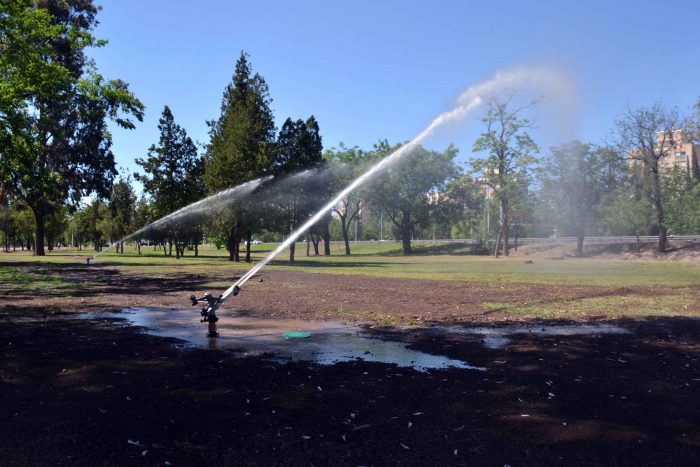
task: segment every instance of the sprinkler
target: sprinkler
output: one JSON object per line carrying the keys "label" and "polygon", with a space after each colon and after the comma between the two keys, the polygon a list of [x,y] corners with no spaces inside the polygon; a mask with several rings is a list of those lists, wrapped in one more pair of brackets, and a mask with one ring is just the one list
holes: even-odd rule
{"label": "sprinkler", "polygon": [[[202,307],[201,312],[202,319],[199,322],[205,322],[214,323],[218,321],[218,317],[216,315],[216,311],[232,293],[235,297],[240,291],[240,287],[234,286],[230,293],[226,293],[226,292],[218,297],[214,297],[210,292],[205,293],[204,297],[198,298],[194,295],[189,296],[193,306],[195,306],[201,302],[205,302],[206,306]],[[207,336],[211,338],[216,336]]]}

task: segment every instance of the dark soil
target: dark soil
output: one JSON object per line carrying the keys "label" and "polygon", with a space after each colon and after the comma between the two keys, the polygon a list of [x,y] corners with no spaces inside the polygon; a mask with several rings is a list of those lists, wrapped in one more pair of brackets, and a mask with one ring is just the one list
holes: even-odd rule
{"label": "dark soil", "polygon": [[[373,329],[379,337],[410,342],[415,349],[459,359],[489,369],[485,372],[452,369],[422,373],[385,364],[355,362],[324,366],[302,363],[275,364],[260,358],[238,359],[228,351],[186,350],[177,341],[146,335],[118,320],[49,319],[35,323],[11,319],[19,313],[40,316],[54,310],[74,309],[81,298],[93,309],[127,305],[119,291],[124,283],[134,286],[133,300],[181,305],[199,278],[180,278],[179,286],[106,271],[100,276],[91,269],[96,289],[85,290],[83,296],[56,296],[26,301],[20,299],[31,292],[12,287],[0,315],[0,465],[293,465],[700,465],[700,320],[687,318],[652,318],[617,322],[635,332],[627,335],[561,336],[513,335],[509,346],[496,350],[485,349],[477,336],[442,334],[430,329],[412,330]],[[440,300],[457,283],[366,279],[372,287],[353,277],[295,274],[297,287],[281,272],[273,272],[238,303],[252,313],[311,316],[323,299],[363,307],[445,322],[493,323],[497,318],[479,311],[480,300],[508,301],[494,285],[458,284],[460,291]],[[560,289],[542,286],[520,291],[547,298],[580,293],[623,293],[612,289]],[[316,292],[302,284],[314,282]],[[393,294],[406,299],[397,303]]]}

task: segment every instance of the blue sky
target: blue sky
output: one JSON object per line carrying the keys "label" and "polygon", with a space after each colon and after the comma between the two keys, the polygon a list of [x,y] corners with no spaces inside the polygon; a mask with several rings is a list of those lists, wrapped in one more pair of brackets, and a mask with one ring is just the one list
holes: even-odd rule
{"label": "blue sky", "polygon": [[[157,122],[164,105],[170,105],[176,119],[196,141],[207,142],[206,120],[217,118],[223,89],[230,80],[241,49],[249,53],[253,68],[268,81],[278,128],[288,116],[304,119],[313,113],[319,122],[325,148],[341,142],[368,148],[381,137],[393,142],[410,140],[442,111],[448,110],[461,91],[501,70],[524,64],[553,63],[575,78],[578,102],[575,113],[575,134],[584,141],[601,142],[608,138],[614,121],[627,104],[644,105],[659,100],[684,112],[700,97],[700,2],[692,1],[424,1],[334,1],[116,0],[103,0],[96,35],[109,41],[108,46],[90,52],[103,76],[124,79],[147,107],[145,120],[133,131],[114,130],[114,149],[120,169],[137,170],[133,159],[145,156],[149,145],[158,141]],[[460,148],[460,159],[467,160],[480,125],[474,115],[462,126],[431,143],[438,147],[451,140]],[[538,135],[543,148],[560,142],[555,131]],[[540,119],[543,128],[551,123]]]}

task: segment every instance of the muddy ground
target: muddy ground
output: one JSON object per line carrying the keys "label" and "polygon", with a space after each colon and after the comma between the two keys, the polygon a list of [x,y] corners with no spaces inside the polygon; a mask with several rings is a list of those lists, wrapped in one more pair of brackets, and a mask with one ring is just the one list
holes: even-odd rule
{"label": "muddy ground", "polygon": [[[634,465],[700,465],[700,320],[688,318],[652,318],[616,321],[633,334],[581,336],[518,335],[503,349],[486,349],[477,335],[444,335],[428,328],[411,330],[369,329],[383,338],[409,342],[414,349],[458,359],[487,368],[486,372],[452,369],[423,373],[390,365],[358,361],[327,366],[299,363],[278,364],[259,358],[237,359],[231,351],[187,350],[174,340],[146,335],[116,319],[50,319],[37,323],[11,319],[21,312],[35,317],[79,309],[98,310],[124,306],[183,305],[190,292],[204,289],[203,278],[186,275],[167,282],[131,275],[113,269],[65,265],[61,274],[80,282],[89,276],[90,288],[51,291],[38,299],[33,290],[3,284],[0,333],[0,465]],[[497,325],[508,317],[482,311],[480,303],[508,301],[529,294],[542,300],[626,292],[618,289],[541,286],[509,287],[507,297],[498,285],[415,281],[269,271],[237,298],[236,306],[251,314],[293,317],[337,317],[336,307],[395,315],[398,322],[416,321]]]}

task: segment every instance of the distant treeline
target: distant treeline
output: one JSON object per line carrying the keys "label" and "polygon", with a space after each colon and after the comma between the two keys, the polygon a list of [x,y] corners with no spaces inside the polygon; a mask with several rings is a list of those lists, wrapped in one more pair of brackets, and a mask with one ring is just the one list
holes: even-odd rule
{"label": "distant treeline", "polygon": [[[266,80],[252,69],[248,55],[241,51],[231,81],[224,90],[218,117],[209,121],[209,142],[198,148],[165,105],[159,123],[160,137],[136,163],[141,169],[132,177],[144,187],[138,197],[130,176],[118,176],[107,123],[111,120],[127,130],[143,119],[144,107],[123,81],[103,78],[85,52],[87,48],[104,45],[92,36],[98,10],[90,0],[56,2],[2,0],[0,15],[0,73],[4,82],[0,102],[0,242],[4,250],[31,249],[38,255],[61,245],[99,249],[111,243],[123,253],[122,238],[181,208],[219,192],[258,179],[265,180],[248,196],[144,229],[129,240],[140,249],[143,239],[176,259],[190,251],[196,255],[204,239],[228,250],[231,261],[249,260],[252,240],[278,241],[296,229],[336,193],[371,165],[400,147],[381,140],[371,148],[340,145],[324,150],[316,117],[287,118],[278,130],[270,108],[271,98]],[[573,141],[543,151],[529,133],[535,103],[516,106],[510,95],[495,96],[484,105],[483,130],[475,142],[467,165],[456,163],[457,149],[452,146],[440,152],[418,147],[397,164],[341,201],[333,211],[309,231],[306,238],[316,254],[330,254],[330,241],[344,240],[346,254],[350,254],[350,240],[399,238],[407,255],[413,238],[472,238],[492,254],[508,254],[511,236],[577,236],[580,252],[586,235],[659,235],[658,251],[665,251],[667,235],[700,233],[700,182],[698,146],[700,135],[698,119],[658,105],[627,108],[615,124],[616,143],[603,145]]]}

